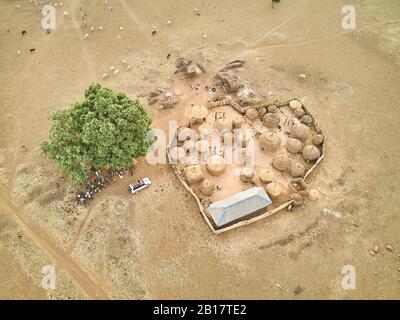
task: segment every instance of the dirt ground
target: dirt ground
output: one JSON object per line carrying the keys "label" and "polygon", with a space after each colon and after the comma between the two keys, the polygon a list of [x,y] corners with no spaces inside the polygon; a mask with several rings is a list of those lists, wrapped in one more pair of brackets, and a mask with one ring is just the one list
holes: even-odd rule
{"label": "dirt ground", "polygon": [[[5,0],[0,2],[0,191],[0,299],[137,299],[162,298],[347,299],[400,298],[400,286],[399,187],[399,128],[398,103],[400,95],[400,1],[355,0],[358,27],[350,32],[341,28],[343,0],[285,0],[273,10],[269,1],[257,0],[249,2],[215,1],[142,1],[108,0],[108,6],[102,1],[64,0],[62,8],[58,5],[56,30],[48,34],[41,28],[41,14],[29,0]],[[242,78],[250,80],[259,93],[273,92],[283,96],[298,96],[317,118],[328,136],[326,157],[310,180],[323,196],[318,201],[292,212],[285,211],[245,227],[214,236],[199,213],[193,199],[179,183],[167,165],[151,166],[141,159],[133,179],[147,176],[154,182],[151,187],[134,196],[128,195],[126,187],[133,177],[127,176],[108,188],[87,207],[78,207],[73,201],[74,191],[60,171],[38,151],[39,144],[47,137],[50,124],[48,114],[82,98],[84,91],[93,80],[134,97],[158,87],[171,86],[174,61],[180,56],[204,61],[210,75],[233,58],[246,59],[246,66],[239,72]],[[156,128],[163,128],[171,117],[181,114],[178,109],[161,110],[149,107]],[[56,289],[42,289],[42,266],[55,265],[57,277]],[[343,265],[353,265],[356,272],[356,289],[344,290],[341,286]],[[88,27],[81,29],[80,6],[86,8]],[[101,78],[111,65],[119,68],[121,73]],[[125,70],[121,59],[126,59],[132,68]],[[371,253],[374,246],[380,247],[377,253]]]}

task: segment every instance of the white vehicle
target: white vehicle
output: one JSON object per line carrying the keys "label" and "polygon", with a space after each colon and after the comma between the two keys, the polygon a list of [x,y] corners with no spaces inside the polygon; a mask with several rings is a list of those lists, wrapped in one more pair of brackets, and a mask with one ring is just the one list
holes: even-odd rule
{"label": "white vehicle", "polygon": [[132,194],[139,192],[141,190],[146,188],[151,185],[151,181],[149,178],[145,177],[145,178],[136,181],[136,182],[129,184],[128,188],[128,192]]}

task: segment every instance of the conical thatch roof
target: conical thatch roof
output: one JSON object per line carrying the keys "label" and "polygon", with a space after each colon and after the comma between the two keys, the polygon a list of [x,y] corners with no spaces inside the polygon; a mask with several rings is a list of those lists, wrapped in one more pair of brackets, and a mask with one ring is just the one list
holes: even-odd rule
{"label": "conical thatch roof", "polygon": [[259,177],[260,181],[263,183],[269,183],[273,181],[274,179],[274,174],[272,170],[268,169],[264,169],[260,172]]}
{"label": "conical thatch roof", "polygon": [[214,192],[215,188],[215,184],[212,181],[208,180],[204,180],[200,183],[199,187],[200,191],[205,195],[209,196],[210,195]]}
{"label": "conical thatch roof", "polygon": [[216,155],[212,155],[208,160],[207,165],[207,169],[211,175],[218,175],[222,174],[225,170],[226,166],[225,161],[223,157]]}
{"label": "conical thatch roof", "polygon": [[191,119],[197,122],[203,122],[209,113],[207,108],[203,106],[193,106],[190,111],[190,113]]}
{"label": "conical thatch roof", "polygon": [[273,151],[277,150],[280,146],[281,145],[281,141],[278,135],[279,134],[277,134],[273,132],[263,132],[259,137],[259,143],[262,149],[265,150],[269,151]]}
{"label": "conical thatch roof", "polygon": [[170,149],[169,154],[170,158],[173,163],[178,163],[182,162],[186,154],[185,150],[183,148],[179,147],[174,147]]}
{"label": "conical thatch roof", "polygon": [[318,148],[316,146],[312,145],[308,145],[304,147],[303,151],[303,155],[304,159],[312,161],[313,160],[315,160],[320,157],[320,152]]}
{"label": "conical thatch roof", "polygon": [[300,140],[303,141],[307,140],[309,134],[310,128],[305,125],[301,123],[295,123],[291,128],[291,136]]}
{"label": "conical thatch roof", "polygon": [[230,120],[226,118],[222,118],[215,120],[214,124],[214,128],[220,131],[220,132],[227,131],[231,131],[232,129],[232,120]]}
{"label": "conical thatch roof", "polygon": [[178,141],[182,141],[183,142],[190,139],[194,141],[197,137],[197,135],[196,131],[190,128],[186,127],[181,127],[179,128],[178,129]]}
{"label": "conical thatch roof", "polygon": [[280,185],[279,184],[275,182],[272,182],[268,184],[266,188],[268,193],[271,197],[277,197],[282,193],[282,189]]}
{"label": "conical thatch roof", "polygon": [[213,132],[213,129],[210,124],[206,123],[204,123],[198,127],[198,131],[201,139],[205,139],[211,136]]}
{"label": "conical thatch roof", "polygon": [[186,178],[190,185],[191,184],[192,184],[200,182],[204,180],[204,174],[201,165],[191,165],[193,166],[189,166],[184,169],[184,173]]}
{"label": "conical thatch roof", "polygon": [[200,140],[196,142],[195,147],[198,152],[203,153],[208,151],[209,149],[210,144],[209,143],[207,140]]}

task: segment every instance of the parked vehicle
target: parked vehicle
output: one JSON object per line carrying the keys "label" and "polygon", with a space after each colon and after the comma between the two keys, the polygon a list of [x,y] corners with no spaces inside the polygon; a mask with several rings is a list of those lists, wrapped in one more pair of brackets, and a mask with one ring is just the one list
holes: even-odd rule
{"label": "parked vehicle", "polygon": [[151,181],[149,178],[145,177],[145,178],[136,181],[136,182],[129,184],[128,188],[128,192],[132,194],[139,192],[139,191],[144,189],[151,185]]}

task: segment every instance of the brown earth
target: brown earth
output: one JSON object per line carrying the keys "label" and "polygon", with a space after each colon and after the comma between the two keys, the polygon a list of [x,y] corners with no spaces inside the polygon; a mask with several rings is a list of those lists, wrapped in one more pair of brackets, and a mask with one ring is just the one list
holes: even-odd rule
{"label": "brown earth", "polygon": [[[353,2],[357,11],[357,30],[345,32],[341,27],[341,8],[347,2],[340,0],[302,1],[286,0],[274,10],[267,1],[238,2],[220,1],[146,1],[109,0],[112,12],[100,1],[63,1],[63,8],[57,7],[57,29],[48,35],[41,27],[41,15],[30,1],[1,1],[0,32],[0,121],[2,130],[0,136],[0,299],[193,298],[322,298],[339,299],[400,298],[400,248],[398,208],[399,170],[399,118],[397,112],[400,84],[400,3],[396,0],[358,0]],[[239,72],[242,78],[250,80],[259,93],[274,92],[283,96],[298,96],[319,120],[328,136],[327,155],[310,182],[324,194],[321,199],[293,212],[286,211],[248,226],[217,236],[213,235],[198,212],[195,202],[179,183],[167,165],[151,166],[141,159],[134,178],[149,176],[154,185],[134,196],[127,195],[126,187],[133,177],[125,177],[99,195],[88,207],[77,207],[72,201],[74,193],[54,164],[39,154],[38,146],[47,136],[50,125],[48,114],[81,98],[84,90],[93,80],[135,96],[158,87],[170,86],[176,58],[182,56],[204,61],[211,75],[232,58],[246,59],[246,66]],[[41,288],[42,266],[54,264],[57,272],[57,289],[47,291]],[[343,265],[353,265],[356,270],[356,290],[343,290],[340,285]],[[162,128],[176,111],[149,107],[156,127]],[[80,6],[86,7],[88,28],[80,28]],[[112,65],[120,69],[120,73],[102,80],[102,75]],[[125,71],[121,59],[129,61],[132,70]],[[377,254],[370,254],[374,245],[381,247]],[[384,248],[388,243],[393,247],[393,252]],[[196,6],[200,15],[193,13]]]}

